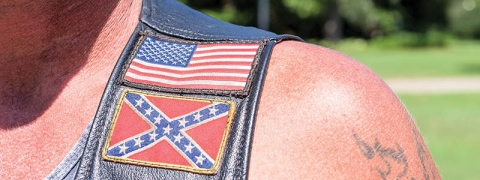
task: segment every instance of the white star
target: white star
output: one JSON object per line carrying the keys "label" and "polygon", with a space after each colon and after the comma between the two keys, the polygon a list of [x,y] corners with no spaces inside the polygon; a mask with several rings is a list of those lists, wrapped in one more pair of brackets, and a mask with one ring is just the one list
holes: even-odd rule
{"label": "white star", "polygon": [[190,143],[189,145],[185,145],[186,150],[184,151],[191,153],[192,153],[191,150],[195,147]]}
{"label": "white star", "polygon": [[177,142],[179,142],[179,144],[184,137],[180,134],[176,135],[178,136],[174,136],[175,140],[174,139],[174,143]]}
{"label": "white star", "polygon": [[156,139],[157,134],[156,133],[154,130],[153,132],[149,134],[150,137],[150,141],[155,141]]}
{"label": "white star", "polygon": [[124,144],[123,143],[120,147],[119,145],[120,151],[120,153],[126,154],[126,150],[129,148]]}
{"label": "white star", "polygon": [[181,126],[185,127],[187,122],[185,119],[185,118],[180,119],[182,120],[178,120],[180,124],[179,126]]}
{"label": "white star", "polygon": [[134,147],[135,146],[137,146],[141,147],[141,144],[145,141],[140,138],[142,137],[139,137],[134,139],[135,143]]}
{"label": "white star", "polygon": [[146,109],[145,115],[146,115],[150,116],[153,111],[152,107],[150,107],[147,111]]}
{"label": "white star", "polygon": [[158,116],[153,119],[155,120],[154,124],[160,124],[162,119],[163,119],[160,114]]}
{"label": "white star", "polygon": [[216,115],[216,112],[219,110],[214,107],[216,106],[211,107],[213,108],[209,108],[210,113],[208,114],[211,114]]}
{"label": "white star", "polygon": [[200,121],[200,119],[202,116],[198,111],[194,116],[194,121]]}
{"label": "white star", "polygon": [[164,131],[164,135],[165,134],[169,135],[171,130],[172,130],[172,127],[171,129],[169,125],[166,127],[161,129],[165,130]]}
{"label": "white star", "polygon": [[197,158],[196,164],[198,164],[202,165],[204,160],[207,158],[205,158],[201,155],[199,156],[195,156],[196,160]]}
{"label": "white star", "polygon": [[144,102],[142,98],[138,99],[140,100],[135,100],[136,102],[135,108],[137,106],[141,107]]}

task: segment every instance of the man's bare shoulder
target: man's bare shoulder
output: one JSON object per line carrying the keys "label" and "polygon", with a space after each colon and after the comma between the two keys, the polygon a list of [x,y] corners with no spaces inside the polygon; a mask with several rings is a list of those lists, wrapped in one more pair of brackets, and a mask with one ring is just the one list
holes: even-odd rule
{"label": "man's bare shoulder", "polygon": [[439,178],[434,164],[414,123],[398,98],[378,76],[364,65],[342,54],[327,48],[299,42],[287,41],[279,44],[274,48],[260,105],[255,131],[250,172],[250,177],[270,178],[275,177],[289,177],[327,179],[396,179],[410,179]]}
{"label": "man's bare shoulder", "polygon": [[[330,116],[339,120],[336,121],[344,120],[346,116],[361,113],[371,113],[372,108],[383,107],[376,114],[386,111],[390,114],[395,113],[395,117],[409,118],[409,116],[396,96],[390,89],[383,80],[367,67],[359,62],[345,55],[330,49],[306,43],[291,41],[286,41],[276,46],[273,52],[265,86],[264,95],[261,99],[268,102],[274,101],[279,104],[283,102],[290,102],[289,105],[293,107],[298,107],[303,105],[302,109],[311,111],[315,111],[321,109],[323,116]],[[273,96],[268,95],[269,92],[276,92]]]}

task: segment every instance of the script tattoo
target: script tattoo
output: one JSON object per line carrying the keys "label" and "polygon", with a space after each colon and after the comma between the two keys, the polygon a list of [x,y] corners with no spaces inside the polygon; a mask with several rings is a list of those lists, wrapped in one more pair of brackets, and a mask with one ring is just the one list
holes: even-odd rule
{"label": "script tattoo", "polygon": [[376,166],[377,171],[383,179],[387,179],[388,176],[392,175],[392,166],[390,162],[392,160],[398,164],[402,165],[403,167],[402,171],[398,174],[396,174],[396,179],[399,179],[405,176],[408,168],[408,162],[405,154],[403,150],[397,142],[396,147],[397,148],[383,147],[376,137],[373,145],[370,145],[364,140],[360,137],[353,131],[353,135],[360,150],[363,155],[368,159],[372,159],[377,155],[385,164],[386,168],[382,169]]}
{"label": "script tattoo", "polygon": [[[433,159],[429,161],[427,153],[424,146],[421,142],[420,136],[418,132],[413,129],[412,129],[415,140],[418,156],[422,165],[424,178],[425,180],[436,179],[435,175],[434,171],[435,172],[433,163]],[[431,171],[431,175],[430,177],[430,173]]]}

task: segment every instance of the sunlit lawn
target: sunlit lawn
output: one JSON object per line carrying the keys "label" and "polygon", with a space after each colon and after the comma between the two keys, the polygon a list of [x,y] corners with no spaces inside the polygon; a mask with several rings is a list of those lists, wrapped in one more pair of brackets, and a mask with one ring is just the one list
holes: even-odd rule
{"label": "sunlit lawn", "polygon": [[448,47],[444,48],[381,48],[377,45],[367,45],[366,41],[354,40],[347,41],[332,47],[360,61],[368,66],[383,78],[414,77],[434,77],[457,76],[480,76],[480,42],[472,41],[459,41]]}
{"label": "sunlit lawn", "polygon": [[480,179],[480,92],[477,94],[459,94],[427,95],[400,95],[400,97],[407,107],[416,121],[436,162],[443,179],[467,180],[475,180]]}

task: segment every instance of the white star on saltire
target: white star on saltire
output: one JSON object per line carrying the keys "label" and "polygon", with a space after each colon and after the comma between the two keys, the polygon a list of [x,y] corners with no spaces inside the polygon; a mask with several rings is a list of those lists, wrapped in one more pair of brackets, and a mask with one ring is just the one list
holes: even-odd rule
{"label": "white star on saltire", "polygon": [[147,111],[146,109],[145,115],[146,115],[150,116],[153,111],[152,107],[150,107]]}
{"label": "white star on saltire", "polygon": [[195,147],[190,143],[189,145],[185,145],[186,150],[184,151],[191,153],[192,153],[191,150]]}
{"label": "white star on saltire", "polygon": [[207,158],[205,158],[201,155],[199,156],[195,156],[196,160],[197,158],[196,164],[198,164],[202,165],[204,160]]}
{"label": "white star on saltire", "polygon": [[153,140],[154,142],[156,139],[157,134],[156,133],[154,130],[153,132],[149,134],[150,138],[150,142],[151,141]]}
{"label": "white star on saltire", "polygon": [[218,111],[215,107],[214,105],[212,108],[209,108],[210,113],[208,114],[216,115],[217,110]]}
{"label": "white star on saltire", "polygon": [[124,144],[121,144],[123,145],[119,146],[120,150],[119,152],[125,154],[127,149],[129,148]]}
{"label": "white star on saltire", "polygon": [[138,137],[134,139],[135,143],[134,147],[135,146],[137,146],[141,147],[141,144],[145,141],[140,138],[142,137]]}
{"label": "white star on saltire", "polygon": [[180,124],[178,125],[184,127],[185,127],[187,122],[189,122],[185,120],[185,118],[180,119],[182,120],[178,120]]}
{"label": "white star on saltire", "polygon": [[140,100],[135,100],[136,102],[135,108],[137,106],[140,106],[141,107],[144,102],[143,99],[138,99]]}
{"label": "white star on saltire", "polygon": [[181,142],[181,141],[184,137],[180,134],[179,134],[176,136],[173,137],[175,138],[174,143],[177,142]]}
{"label": "white star on saltire", "polygon": [[171,130],[173,129],[168,125],[167,127],[161,129],[165,130],[164,131],[164,135],[165,134],[169,135]]}
{"label": "white star on saltire", "polygon": [[200,118],[203,116],[201,114],[197,112],[194,116],[194,121],[200,121]]}
{"label": "white star on saltire", "polygon": [[162,119],[163,119],[160,114],[158,116],[153,119],[155,120],[154,124],[160,124]]}

